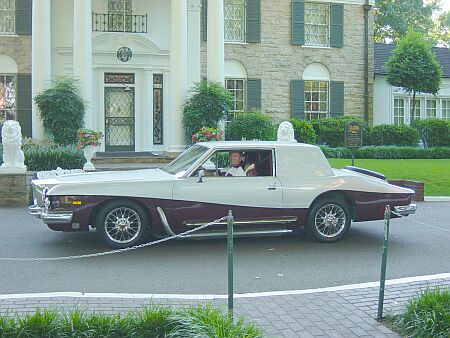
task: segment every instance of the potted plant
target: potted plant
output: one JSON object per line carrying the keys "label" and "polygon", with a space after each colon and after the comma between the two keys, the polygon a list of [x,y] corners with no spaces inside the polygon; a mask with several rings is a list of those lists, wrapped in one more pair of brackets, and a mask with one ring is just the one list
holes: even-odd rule
{"label": "potted plant", "polygon": [[86,158],[86,162],[83,167],[83,170],[90,171],[95,170],[95,168],[91,161],[95,153],[103,140],[103,136],[102,132],[96,131],[89,129],[79,129],[77,132],[78,141],[76,146],[77,150],[83,150],[85,158]]}
{"label": "potted plant", "polygon": [[223,132],[218,129],[219,128],[202,127],[191,137],[191,141],[194,143],[200,142],[219,141],[223,139]]}

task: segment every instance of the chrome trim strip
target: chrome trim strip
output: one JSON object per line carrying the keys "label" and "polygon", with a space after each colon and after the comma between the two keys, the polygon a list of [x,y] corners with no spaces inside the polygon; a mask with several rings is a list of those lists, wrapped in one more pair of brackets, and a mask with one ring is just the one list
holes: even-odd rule
{"label": "chrome trim strip", "polygon": [[29,213],[31,215],[36,217],[40,219],[41,217],[42,212],[42,208],[35,204],[28,207]]}
{"label": "chrome trim strip", "polygon": [[172,230],[169,224],[166,216],[164,211],[161,207],[157,207],[157,211],[159,215],[164,229],[169,236],[174,236],[176,235]]}
{"label": "chrome trim strip", "polygon": [[417,205],[415,204],[409,204],[411,205],[399,206],[394,206],[394,211],[399,214],[403,216],[407,216],[415,213],[417,209]]}
{"label": "chrome trim strip", "polygon": [[65,224],[70,223],[72,222],[73,212],[59,212],[51,213],[44,211],[41,214],[41,218],[45,224]]}
{"label": "chrome trim strip", "polygon": [[[278,230],[256,231],[235,231],[234,233],[234,237],[259,236],[264,236],[281,235],[288,234],[293,232],[293,230],[285,229],[282,230]],[[189,235],[185,236],[182,237],[184,238],[207,238],[222,237],[226,237],[228,232],[224,232],[220,231],[221,232],[213,232],[197,233],[193,233]]]}
{"label": "chrome trim strip", "polygon": [[[249,225],[253,224],[258,225],[281,224],[285,224],[294,223],[298,221],[297,217],[287,217],[285,218],[272,219],[258,220],[254,220],[236,221],[235,220],[234,225]],[[203,222],[184,222],[183,224],[187,226],[194,227],[202,226],[203,225],[207,223]],[[228,223],[226,222],[219,222],[214,224],[218,225],[225,225]]]}

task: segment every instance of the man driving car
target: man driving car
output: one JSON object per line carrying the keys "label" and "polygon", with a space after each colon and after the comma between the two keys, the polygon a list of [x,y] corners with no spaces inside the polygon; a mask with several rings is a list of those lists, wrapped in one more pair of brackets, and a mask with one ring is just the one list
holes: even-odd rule
{"label": "man driving car", "polygon": [[223,169],[223,176],[246,176],[246,174],[242,166],[242,154],[238,151],[230,151],[229,154],[229,166]]}

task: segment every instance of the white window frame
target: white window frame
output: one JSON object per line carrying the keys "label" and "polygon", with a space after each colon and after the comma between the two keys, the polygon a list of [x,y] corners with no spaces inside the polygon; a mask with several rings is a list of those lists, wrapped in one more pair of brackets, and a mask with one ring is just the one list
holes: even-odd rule
{"label": "white window frame", "polygon": [[[0,0],[0,35],[14,35],[16,34],[15,29],[15,22],[16,18],[15,13],[15,0]],[[7,30],[6,27],[6,22],[8,22],[11,27],[11,29]],[[11,20],[7,21],[7,18],[11,18]]]}
{"label": "white window frame", "polygon": [[[305,107],[304,111],[306,120],[322,119],[329,117],[330,99],[330,82],[322,80],[304,80],[304,97]],[[318,83],[318,90],[313,90],[313,83]],[[321,100],[321,94],[326,93],[326,100]],[[326,104],[326,110],[321,109],[321,105]],[[313,96],[316,92],[318,96],[317,100],[314,99]],[[316,111],[313,107],[316,103],[318,108]],[[323,85],[325,85],[325,91],[321,90]],[[307,94],[310,94],[310,100],[307,99]],[[311,83],[310,88],[311,89],[307,89],[309,83]],[[310,109],[308,109],[308,104],[310,104]]]}
{"label": "white window frame", "polygon": [[[402,125],[406,124],[406,119],[407,113],[405,112],[409,112],[409,108],[407,104],[409,100],[409,98],[407,101],[407,97],[399,96],[395,97],[394,96],[393,105],[393,124],[396,125]],[[399,102],[403,102],[402,106],[397,104],[397,100]],[[400,109],[402,110],[402,114],[399,114]]]}
{"label": "white window frame", "polygon": [[[236,114],[242,113],[245,112],[246,108],[246,79],[241,77],[229,77],[225,78],[225,86],[228,91],[232,94],[233,98],[233,107],[230,111],[230,117],[234,118]],[[237,97],[237,92],[241,90],[237,88],[236,84],[238,81],[242,81],[242,100],[238,100]],[[238,101],[242,101],[242,110],[237,109],[237,103]],[[233,81],[234,85],[232,89],[228,88],[228,81]]]}
{"label": "white window frame", "polygon": [[[305,34],[305,46],[314,47],[330,47],[331,15],[331,8],[329,3],[315,2],[305,2],[304,6],[305,10],[305,16],[304,14],[305,20],[304,24]],[[306,21],[308,16],[307,12],[310,11],[310,12],[317,11],[320,6],[326,7],[327,15],[327,20],[326,24],[316,23],[310,23]],[[308,34],[309,26],[316,26],[315,29],[319,35],[319,30],[322,26],[326,27],[326,32],[325,36],[326,40],[324,43],[314,43],[308,38],[311,34]],[[314,6],[316,8],[310,8]]]}
{"label": "white window frame", "polygon": [[[424,118],[427,119],[437,118],[439,117],[438,112],[438,104],[439,100],[436,98],[432,98],[434,99],[426,99],[425,102],[425,114]],[[435,103],[435,107],[429,108],[428,105],[429,102],[433,102]],[[430,116],[429,113],[429,111],[435,111],[434,116]]]}
{"label": "white window frame", "polygon": [[[227,43],[246,43],[246,0],[224,0],[224,41]],[[229,9],[234,7],[233,12],[236,13],[236,9],[239,6],[243,6],[240,10],[243,17],[241,18],[233,16],[229,13]],[[236,25],[239,21],[242,26],[241,31],[236,28]],[[228,26],[233,27],[233,29],[228,29]]]}
{"label": "white window frame", "polygon": [[[441,111],[440,118],[442,118],[444,120],[450,121],[450,98],[441,98],[441,105],[440,103]],[[446,106],[444,109],[444,101]],[[445,113],[444,115],[444,111],[445,109]]]}
{"label": "white window frame", "polygon": [[[420,98],[416,97],[415,99],[416,103],[416,107],[415,105],[416,110],[414,113],[414,120],[418,119],[418,120],[422,119],[422,111],[423,113],[422,104],[423,100]],[[409,124],[411,123],[411,112],[413,104],[413,99],[412,97],[408,97],[408,107],[407,112],[408,110],[409,114],[406,120],[408,120]],[[417,113],[418,111],[418,115]]]}

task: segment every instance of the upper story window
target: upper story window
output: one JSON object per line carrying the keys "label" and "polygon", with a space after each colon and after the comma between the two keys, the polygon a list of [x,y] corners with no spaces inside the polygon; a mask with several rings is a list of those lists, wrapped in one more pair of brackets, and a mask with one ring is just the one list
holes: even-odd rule
{"label": "upper story window", "polygon": [[305,91],[305,112],[307,120],[319,119],[328,117],[329,87],[329,82],[325,81],[304,81]]}
{"label": "upper story window", "polygon": [[329,4],[319,3],[304,3],[305,19],[305,46],[329,46],[330,44],[329,40],[330,12],[330,8]]}
{"label": "upper story window", "polygon": [[14,75],[10,75],[0,74],[0,122],[4,121],[8,112],[13,113],[15,108],[15,102],[16,96],[15,92],[16,86],[16,79]]}
{"label": "upper story window", "polygon": [[246,32],[245,30],[246,24],[246,11],[245,0],[225,0],[224,13],[224,19],[225,41],[228,42],[245,42],[246,40],[245,36]]}
{"label": "upper story window", "polygon": [[233,106],[230,112],[230,117],[234,117],[236,113],[244,112],[245,106],[245,79],[240,79],[226,78],[226,87],[233,97]]}
{"label": "upper story window", "polygon": [[132,4],[132,0],[108,0],[108,7],[109,27],[110,31],[123,31],[127,32],[131,31],[131,24]]}
{"label": "upper story window", "polygon": [[3,34],[7,35],[11,34],[15,34],[15,0],[0,0],[0,35]]}

